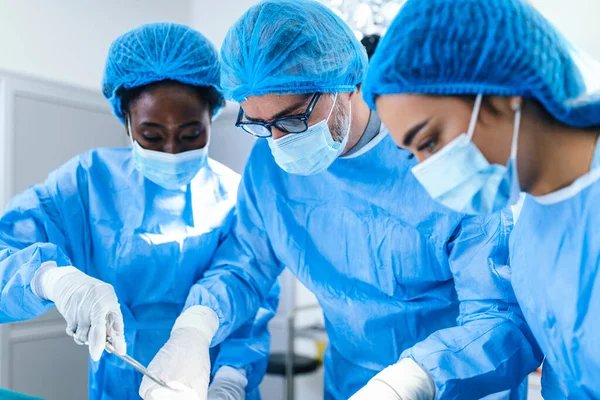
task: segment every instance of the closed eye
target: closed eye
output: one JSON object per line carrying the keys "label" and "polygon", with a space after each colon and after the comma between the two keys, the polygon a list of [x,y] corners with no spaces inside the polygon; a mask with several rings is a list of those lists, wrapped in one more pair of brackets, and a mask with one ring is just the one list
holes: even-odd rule
{"label": "closed eye", "polygon": [[431,152],[434,150],[437,142],[433,139],[429,139],[425,141],[425,142],[418,146],[417,151],[422,151],[427,150]]}
{"label": "closed eye", "polygon": [[201,136],[203,135],[204,131],[205,130],[195,130],[194,132],[188,135],[183,136],[182,139],[188,141],[192,141],[196,140]]}
{"label": "closed eye", "polygon": [[156,143],[161,141],[163,139],[159,136],[149,136],[143,135],[144,140],[149,142],[152,143]]}

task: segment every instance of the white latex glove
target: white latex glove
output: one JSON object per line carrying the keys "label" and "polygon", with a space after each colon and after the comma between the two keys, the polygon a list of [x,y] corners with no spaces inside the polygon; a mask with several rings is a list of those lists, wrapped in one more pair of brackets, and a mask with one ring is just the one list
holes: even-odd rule
{"label": "white latex glove", "polygon": [[148,391],[146,395],[146,400],[199,400],[199,396],[191,389],[180,383],[176,382],[168,382],[169,388],[162,387],[157,385]]}
{"label": "white latex glove", "polygon": [[103,282],[89,276],[72,266],[59,267],[53,262],[45,262],[36,273],[31,283],[34,293],[42,299],[52,301],[67,323],[66,333],[73,337],[76,343],[81,345],[88,344],[91,357],[95,362],[99,360],[105,348],[107,335],[111,337],[113,345],[119,354],[124,354],[126,350],[126,344],[124,338],[124,323],[118,300],[112,285]]}
{"label": "white latex glove", "polygon": [[223,366],[216,372],[213,380],[208,389],[208,400],[245,400],[245,390],[248,383],[245,371],[232,368],[228,366]]}
{"label": "white latex glove", "polygon": [[[159,377],[166,382],[176,382],[192,389],[200,400],[207,400],[207,394],[211,369],[209,349],[212,339],[218,328],[219,322],[216,313],[208,307],[202,306],[193,306],[182,313],[175,322],[171,332],[170,338],[154,358],[148,367],[149,372]],[[157,384],[145,376],[139,390],[140,397],[147,400],[157,400]]]}
{"label": "white latex glove", "polygon": [[366,385],[350,398],[350,400],[431,400],[435,399],[436,389],[435,385],[429,374],[425,371],[413,360],[409,358],[404,358],[397,363],[387,367],[370,380]]}

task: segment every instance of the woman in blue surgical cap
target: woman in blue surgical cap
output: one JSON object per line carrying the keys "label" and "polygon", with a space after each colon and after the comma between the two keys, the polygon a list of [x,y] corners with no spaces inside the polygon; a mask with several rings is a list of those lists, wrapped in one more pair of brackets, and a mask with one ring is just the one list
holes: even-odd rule
{"label": "woman in blue surgical cap", "polygon": [[[185,26],[168,23],[155,23],[138,27],[116,39],[110,47],[103,80],[103,91],[118,118],[124,123],[131,141],[131,148],[99,149],[80,155],[52,173],[44,183],[32,187],[13,199],[0,221],[1,322],[17,321],[37,317],[55,305],[67,322],[67,332],[79,344],[89,344],[91,358],[89,399],[127,399],[156,397],[161,390],[147,383],[140,388],[142,376],[114,355],[104,352],[107,337],[118,353],[127,353],[145,365],[149,364],[161,347],[168,347],[171,354],[185,353],[189,357],[211,359],[212,371],[188,371],[187,375],[178,373],[178,382],[187,386],[199,399],[206,399],[210,376],[209,399],[259,398],[257,387],[265,371],[269,347],[268,321],[273,315],[277,300],[277,287],[254,321],[250,321],[209,354],[205,346],[200,350],[192,344],[214,333],[215,327],[196,324],[198,315],[206,311],[198,309],[194,285],[203,276],[219,244],[228,234],[233,218],[239,177],[232,171],[207,157],[212,119],[224,103],[219,83],[220,67],[217,52],[203,35]],[[162,379],[169,382],[171,377],[163,375]]]}
{"label": "woman in blue surgical cap", "polygon": [[412,172],[433,198],[452,209],[473,214],[491,213],[518,202],[520,190],[527,193],[519,218],[511,237],[512,283],[525,316],[546,356],[542,381],[544,398],[600,398],[600,317],[600,200],[600,92],[597,85],[600,69],[565,40],[558,31],[527,2],[519,0],[408,0],[377,50],[364,89],[365,100],[376,107],[398,146],[410,150],[419,162]]}

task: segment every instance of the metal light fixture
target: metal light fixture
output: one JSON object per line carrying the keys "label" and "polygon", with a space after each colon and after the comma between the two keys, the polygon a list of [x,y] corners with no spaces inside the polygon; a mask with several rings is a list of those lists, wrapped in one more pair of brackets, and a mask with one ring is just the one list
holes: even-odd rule
{"label": "metal light fixture", "polygon": [[366,36],[375,35],[382,36],[385,32],[405,1],[406,0],[321,0],[321,2],[330,8],[344,20],[353,30],[359,40]]}

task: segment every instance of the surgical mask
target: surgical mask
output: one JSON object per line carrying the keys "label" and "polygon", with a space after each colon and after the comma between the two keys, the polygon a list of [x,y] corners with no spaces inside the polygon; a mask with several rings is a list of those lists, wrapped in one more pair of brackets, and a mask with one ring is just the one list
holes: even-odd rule
{"label": "surgical mask", "polygon": [[334,162],[344,149],[348,141],[351,123],[351,104],[350,108],[348,125],[344,136],[341,142],[336,142],[332,136],[328,124],[337,100],[337,93],[331,111],[326,119],[308,128],[306,132],[295,134],[290,134],[278,139],[269,138],[267,139],[276,163],[285,171],[292,174],[307,176],[317,174],[324,171]]}
{"label": "surgical mask", "polygon": [[514,128],[510,155],[507,165],[490,164],[472,140],[474,133],[482,100],[482,95],[478,95],[476,101],[468,132],[459,136],[442,149],[420,164],[412,168],[413,174],[433,199],[449,208],[462,213],[471,214],[487,214],[495,212],[518,202],[520,190],[516,161],[521,112],[519,105],[514,107],[515,115]]}
{"label": "surgical mask", "polygon": [[207,163],[208,157],[208,142],[203,148],[184,152],[176,154],[173,154],[145,149],[133,140],[131,128],[129,120],[128,121],[129,134],[132,144],[133,160],[135,168],[147,179],[160,186],[168,190],[175,190],[190,183],[191,181]]}

